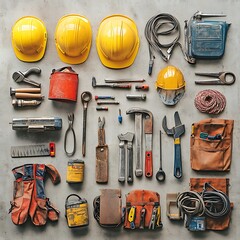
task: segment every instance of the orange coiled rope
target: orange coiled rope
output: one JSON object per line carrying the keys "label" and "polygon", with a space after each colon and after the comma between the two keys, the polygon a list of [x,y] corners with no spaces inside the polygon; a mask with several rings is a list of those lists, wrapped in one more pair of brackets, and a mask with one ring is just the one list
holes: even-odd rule
{"label": "orange coiled rope", "polygon": [[222,112],[225,108],[226,104],[226,99],[224,95],[218,91],[214,90],[207,89],[207,90],[200,91],[196,96],[194,102],[195,106],[200,112],[212,114],[218,114]]}

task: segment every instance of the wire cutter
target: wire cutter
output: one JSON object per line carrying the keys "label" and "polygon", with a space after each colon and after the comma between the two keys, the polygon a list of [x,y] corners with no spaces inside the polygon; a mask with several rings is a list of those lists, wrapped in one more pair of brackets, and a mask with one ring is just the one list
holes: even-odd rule
{"label": "wire cutter", "polygon": [[231,85],[235,82],[236,78],[235,74],[231,72],[221,72],[217,73],[195,73],[195,75],[200,76],[205,76],[213,78],[211,79],[197,80],[196,79],[195,84],[206,85]]}

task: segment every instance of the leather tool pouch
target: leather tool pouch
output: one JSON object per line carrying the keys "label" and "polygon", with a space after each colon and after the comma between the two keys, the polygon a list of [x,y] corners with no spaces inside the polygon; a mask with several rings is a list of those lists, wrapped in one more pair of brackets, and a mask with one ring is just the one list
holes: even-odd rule
{"label": "leather tool pouch", "polygon": [[[229,194],[229,179],[225,178],[191,178],[190,181],[190,189],[191,191],[202,192],[203,188],[205,183],[208,183],[216,189],[225,193],[226,193],[227,197]],[[230,213],[227,215],[221,218],[213,218],[215,219],[206,216],[206,229],[213,230],[223,230],[228,228],[230,223],[231,214],[231,210]],[[231,202],[231,208],[233,208],[233,204]]]}
{"label": "leather tool pouch", "polygon": [[78,87],[78,74],[70,67],[63,67],[63,68],[55,70],[53,68],[52,73],[50,77],[50,81],[49,94],[48,98],[51,100],[68,101],[76,102],[77,101]]}
{"label": "leather tool pouch", "polygon": [[196,123],[192,123],[192,132],[190,140],[190,155],[191,165],[192,169],[199,171],[228,171],[230,170],[232,151],[232,135],[234,122],[233,120],[215,119],[206,119]]}
{"label": "leather tool pouch", "polygon": [[109,151],[108,146],[109,145],[105,144],[105,130],[103,129],[99,129],[98,132],[98,145],[96,148],[96,182],[99,183],[107,183],[108,181],[108,161]]}
{"label": "leather tool pouch", "polygon": [[94,207],[94,216],[95,218],[102,227],[118,227],[122,222],[122,207],[121,190],[119,189],[102,189],[101,191],[101,195],[95,198],[93,203]]}
{"label": "leather tool pouch", "polygon": [[[146,190],[133,190],[126,195],[126,207],[124,224],[124,228],[129,229],[145,229],[143,228],[151,229],[155,229],[159,227],[162,228],[161,218],[160,207],[160,196],[157,192]],[[131,210],[132,207],[135,207],[135,216],[133,217],[133,221],[134,222],[130,223],[129,218],[129,214]],[[158,213],[155,217],[154,226],[152,227],[150,226],[153,215],[154,209],[156,208],[158,209]],[[143,216],[142,211],[144,209],[145,214]]]}

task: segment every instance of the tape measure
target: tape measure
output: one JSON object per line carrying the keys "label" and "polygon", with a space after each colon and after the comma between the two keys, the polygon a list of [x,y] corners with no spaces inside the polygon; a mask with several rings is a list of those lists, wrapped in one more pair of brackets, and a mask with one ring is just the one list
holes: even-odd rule
{"label": "tape measure", "polygon": [[[76,194],[71,194],[66,198],[65,205],[65,216],[67,220],[68,227],[71,228],[87,226],[89,224],[88,209],[88,204],[86,200],[87,199],[82,199],[81,197]],[[71,198],[74,197],[76,198]]]}

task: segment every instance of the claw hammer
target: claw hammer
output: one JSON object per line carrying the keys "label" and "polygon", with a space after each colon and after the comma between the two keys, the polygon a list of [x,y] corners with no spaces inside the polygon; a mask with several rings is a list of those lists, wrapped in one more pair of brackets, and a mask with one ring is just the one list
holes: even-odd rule
{"label": "claw hammer", "polygon": [[152,149],[153,127],[153,114],[149,111],[145,109],[139,108],[132,108],[128,110],[127,109],[126,114],[134,114],[135,116],[135,128],[136,150],[136,168],[135,173],[136,177],[139,177],[143,175],[143,169],[142,148],[142,143],[143,121],[144,119],[144,123],[145,145],[145,176],[148,177],[152,177],[153,171]]}

